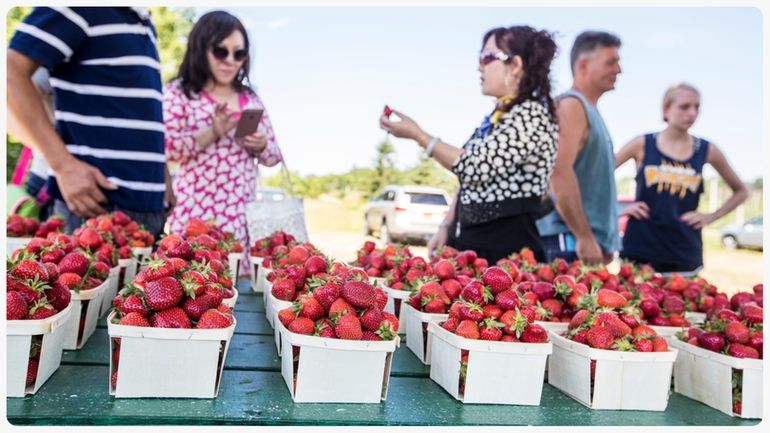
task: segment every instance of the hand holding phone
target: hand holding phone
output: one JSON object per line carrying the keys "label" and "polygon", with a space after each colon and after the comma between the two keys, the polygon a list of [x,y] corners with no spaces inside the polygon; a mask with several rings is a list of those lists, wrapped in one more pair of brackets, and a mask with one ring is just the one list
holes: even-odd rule
{"label": "hand holding phone", "polygon": [[263,113],[263,109],[244,109],[241,113],[234,135],[235,138],[242,138],[248,135],[250,135],[256,132]]}

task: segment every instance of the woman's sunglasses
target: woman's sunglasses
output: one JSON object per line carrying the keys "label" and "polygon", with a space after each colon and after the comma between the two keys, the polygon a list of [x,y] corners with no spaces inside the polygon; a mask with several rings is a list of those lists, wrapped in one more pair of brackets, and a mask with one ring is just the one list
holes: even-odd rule
{"label": "woman's sunglasses", "polygon": [[[214,57],[219,60],[225,60],[231,52],[226,48],[218,46],[212,46],[211,50]],[[248,55],[248,51],[245,49],[239,49],[232,52],[233,58],[234,60],[239,62],[244,60]]]}
{"label": "woman's sunglasses", "polygon": [[479,64],[484,66],[496,60],[499,60],[505,62],[509,60],[510,56],[502,51],[494,52],[484,51],[479,52]]}

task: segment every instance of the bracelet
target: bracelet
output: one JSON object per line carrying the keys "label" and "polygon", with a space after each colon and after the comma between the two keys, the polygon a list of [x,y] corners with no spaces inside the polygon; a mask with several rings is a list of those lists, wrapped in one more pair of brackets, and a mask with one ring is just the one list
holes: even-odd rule
{"label": "bracelet", "polygon": [[433,137],[429,142],[426,147],[426,153],[429,157],[432,156],[432,152],[435,145],[439,140],[440,142],[440,138],[436,137]]}

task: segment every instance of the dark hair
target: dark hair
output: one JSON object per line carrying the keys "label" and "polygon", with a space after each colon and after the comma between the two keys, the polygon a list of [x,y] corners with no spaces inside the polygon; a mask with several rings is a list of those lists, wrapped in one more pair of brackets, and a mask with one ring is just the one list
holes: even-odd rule
{"label": "dark hair", "polygon": [[[181,81],[181,88],[189,99],[193,93],[199,93],[208,79],[211,78],[211,72],[207,57],[207,51],[218,44],[229,36],[235,31],[240,31],[244,39],[244,49],[249,50],[249,42],[247,33],[242,23],[234,16],[224,11],[212,11],[200,17],[189,33],[186,51],[177,76]],[[253,92],[248,79],[250,64],[250,60],[247,55],[232,83],[233,89],[238,92]]]}
{"label": "dark hair", "polygon": [[573,75],[574,75],[574,67],[576,62],[581,54],[592,51],[600,47],[621,47],[621,42],[620,38],[610,33],[599,31],[584,31],[576,37],[571,50],[570,60],[570,64]]}
{"label": "dark hair", "polygon": [[551,116],[555,117],[555,106],[551,96],[550,67],[555,55],[557,47],[550,33],[544,30],[538,31],[528,26],[515,26],[506,28],[502,27],[493,29],[487,32],[481,44],[485,44],[490,37],[494,37],[496,45],[504,52],[510,56],[509,64],[515,55],[520,56],[523,62],[524,74],[519,85],[518,95],[510,104],[509,108],[523,101],[531,100],[543,103]]}

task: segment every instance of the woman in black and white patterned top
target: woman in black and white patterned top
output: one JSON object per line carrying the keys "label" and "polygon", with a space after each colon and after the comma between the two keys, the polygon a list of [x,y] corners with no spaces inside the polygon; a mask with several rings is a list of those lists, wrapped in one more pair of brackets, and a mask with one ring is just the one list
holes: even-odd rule
{"label": "woman in black and white patterned top", "polygon": [[550,66],[556,51],[556,46],[549,33],[524,26],[491,29],[484,37],[479,62],[482,94],[497,98],[495,110],[484,121],[462,148],[454,147],[425,132],[412,119],[398,111],[393,111],[401,120],[395,121],[383,115],[380,119],[381,127],[397,137],[413,139],[444,167],[451,170],[458,176],[460,188],[443,223],[428,245],[430,251],[445,244],[461,250],[472,249],[492,264],[525,246],[531,248],[539,260],[543,256],[535,221],[541,210],[542,199],[548,192],[548,180],[554,164],[558,131],[554,113],[554,104],[550,94]]}

